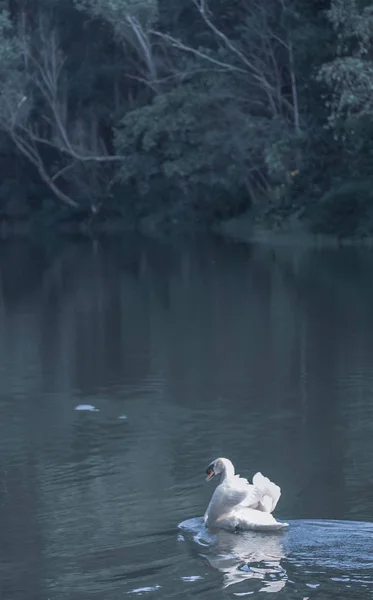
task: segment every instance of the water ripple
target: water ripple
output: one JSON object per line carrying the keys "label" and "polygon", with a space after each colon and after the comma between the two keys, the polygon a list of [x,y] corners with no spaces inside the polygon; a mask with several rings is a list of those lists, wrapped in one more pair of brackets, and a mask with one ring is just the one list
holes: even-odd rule
{"label": "water ripple", "polygon": [[344,588],[352,588],[358,593],[372,586],[373,523],[338,521],[289,521],[290,526],[288,531],[280,534],[248,532],[237,534],[221,531],[213,534],[208,531],[200,517],[181,522],[179,528],[184,532],[181,541],[187,543],[191,541],[202,549],[200,556],[207,561],[212,568],[221,572],[223,576],[223,586],[230,589],[234,595],[243,595],[261,592],[277,593],[286,588],[303,593],[308,589],[322,589],[324,593],[339,593]]}

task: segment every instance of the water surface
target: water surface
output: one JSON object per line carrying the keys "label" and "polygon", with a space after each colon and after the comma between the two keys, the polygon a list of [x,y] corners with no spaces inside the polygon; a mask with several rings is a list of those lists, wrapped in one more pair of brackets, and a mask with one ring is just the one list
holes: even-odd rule
{"label": "water surface", "polygon": [[[67,240],[51,246],[23,241],[0,241],[0,591],[3,598],[26,600],[114,600],[127,597],[217,599],[273,593],[280,599],[373,598],[373,252],[368,249],[296,249],[234,244],[215,239],[172,242],[151,241],[133,237],[109,241]],[[276,514],[291,523],[289,531],[279,534],[213,535],[205,530],[200,520],[215,485],[204,483],[204,470],[213,457],[229,456],[241,474],[250,477],[259,469],[284,490]]]}

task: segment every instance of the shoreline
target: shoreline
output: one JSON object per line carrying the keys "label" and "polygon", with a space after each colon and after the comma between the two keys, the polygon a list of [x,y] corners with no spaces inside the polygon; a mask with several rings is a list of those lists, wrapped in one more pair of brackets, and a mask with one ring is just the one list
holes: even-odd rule
{"label": "shoreline", "polygon": [[315,234],[306,229],[304,225],[298,221],[284,221],[279,229],[274,229],[269,225],[266,226],[255,222],[251,217],[246,214],[221,223],[215,226],[214,230],[219,234],[237,241],[260,244],[290,246],[313,247],[331,247],[335,248],[349,246],[373,247],[373,235],[367,236],[349,236],[341,237],[329,234]]}
{"label": "shoreline", "polygon": [[186,237],[203,234],[210,235],[216,235],[225,239],[244,243],[283,246],[310,247],[329,247],[334,248],[350,246],[373,247],[373,235],[367,236],[341,237],[329,234],[314,234],[307,230],[303,224],[283,221],[277,229],[265,224],[256,222],[249,215],[245,214],[239,217],[206,226],[190,223],[176,223],[165,226],[159,222],[150,226],[148,219],[137,224],[124,220],[108,220],[93,222],[84,222],[56,223],[54,227],[27,220],[0,222],[0,240],[38,236],[48,238],[52,235],[93,237],[103,235],[131,235],[138,234],[149,238],[159,237],[170,238],[181,235]]}

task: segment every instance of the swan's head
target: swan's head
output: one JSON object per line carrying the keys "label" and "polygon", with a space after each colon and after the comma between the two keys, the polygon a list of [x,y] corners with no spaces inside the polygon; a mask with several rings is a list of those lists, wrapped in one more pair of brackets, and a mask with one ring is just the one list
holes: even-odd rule
{"label": "swan's head", "polygon": [[228,476],[233,476],[235,471],[234,472],[234,467],[232,463],[229,459],[223,458],[217,458],[209,464],[206,470],[207,475],[206,480],[209,481],[215,476],[221,474]]}

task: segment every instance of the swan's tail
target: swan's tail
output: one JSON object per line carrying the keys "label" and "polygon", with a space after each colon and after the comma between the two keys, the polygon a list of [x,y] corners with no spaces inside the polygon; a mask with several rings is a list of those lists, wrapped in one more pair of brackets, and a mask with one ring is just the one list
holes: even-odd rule
{"label": "swan's tail", "polygon": [[271,513],[273,512],[280,498],[281,494],[281,488],[259,472],[254,475],[253,480],[253,485],[257,488],[262,492],[263,496],[260,502],[263,511]]}

